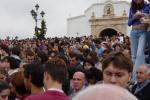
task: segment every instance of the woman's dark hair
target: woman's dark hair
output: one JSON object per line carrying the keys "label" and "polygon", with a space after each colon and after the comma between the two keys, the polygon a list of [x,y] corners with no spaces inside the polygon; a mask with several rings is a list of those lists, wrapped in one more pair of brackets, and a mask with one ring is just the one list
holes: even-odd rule
{"label": "woman's dark hair", "polygon": [[6,89],[10,89],[10,88],[9,84],[5,81],[0,80],[0,92],[1,92]]}
{"label": "woman's dark hair", "polygon": [[96,68],[94,67],[92,67],[92,68],[84,71],[86,78],[88,82],[88,83],[93,84],[97,83],[98,81],[102,81],[103,77],[102,72]]}
{"label": "woman's dark hair", "polygon": [[131,8],[133,12],[136,12],[137,10],[141,10],[145,4],[144,0],[142,0],[142,3],[140,4],[136,4],[135,0],[132,0],[131,4]]}
{"label": "woman's dark hair", "polygon": [[85,59],[85,60],[83,64],[84,67],[86,62],[87,63],[88,63],[92,65],[93,68],[95,65],[93,61],[90,60],[92,59]]}
{"label": "woman's dark hair", "polygon": [[24,77],[22,72],[17,72],[13,74],[12,77],[11,82],[12,84],[15,88],[18,94],[22,96],[28,93],[25,87],[24,81]]}
{"label": "woman's dark hair", "polygon": [[41,51],[37,53],[38,57],[42,60],[41,61],[42,64],[46,63],[47,59],[48,61],[48,55],[43,51]]}

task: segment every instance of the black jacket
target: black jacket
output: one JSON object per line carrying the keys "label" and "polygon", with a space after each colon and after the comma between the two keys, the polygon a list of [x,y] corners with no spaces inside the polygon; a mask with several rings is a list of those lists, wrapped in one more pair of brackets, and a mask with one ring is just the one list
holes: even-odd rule
{"label": "black jacket", "polygon": [[132,89],[132,93],[140,100],[150,100],[150,81],[148,81],[148,83],[140,89],[137,91],[136,92],[137,84],[134,85]]}

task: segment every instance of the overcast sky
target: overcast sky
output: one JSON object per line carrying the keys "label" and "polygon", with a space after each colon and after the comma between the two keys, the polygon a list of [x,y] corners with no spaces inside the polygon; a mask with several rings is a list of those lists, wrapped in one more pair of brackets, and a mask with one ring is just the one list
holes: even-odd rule
{"label": "overcast sky", "polygon": [[[100,0],[0,0],[0,38],[6,38],[6,36],[14,37],[17,36],[20,38],[34,37],[33,36],[35,24],[35,23],[30,13],[31,10],[34,9],[35,4],[37,4],[37,2],[40,6],[39,10],[42,11],[42,10],[46,13],[45,18],[48,30],[47,31],[47,36],[62,36],[66,34],[67,30],[67,19],[70,15],[72,17],[77,16],[83,14],[86,9],[91,5],[94,3],[102,1]],[[129,1],[131,0],[127,0]]]}

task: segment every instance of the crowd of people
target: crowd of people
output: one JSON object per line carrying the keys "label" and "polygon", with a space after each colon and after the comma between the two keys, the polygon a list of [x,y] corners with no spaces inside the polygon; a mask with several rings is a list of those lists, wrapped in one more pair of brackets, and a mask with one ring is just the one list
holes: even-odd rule
{"label": "crowd of people", "polygon": [[[123,34],[119,33],[117,36],[109,37],[108,36],[99,38],[95,38],[92,36],[87,37],[69,38],[66,37],[62,38],[50,38],[42,40],[33,39],[19,40],[0,40],[0,51],[0,84],[6,88],[2,88],[0,97],[4,99],[8,98],[10,100],[53,100],[57,100],[61,98],[63,100],[68,100],[76,96],[79,92],[79,91],[83,90],[92,85],[105,83],[109,83],[118,85],[131,91],[132,90],[130,81],[133,68],[131,59],[130,46],[130,40],[128,36],[124,36]],[[145,76],[141,78],[142,75],[139,75],[139,80],[145,78],[144,81],[149,79],[145,77],[148,76],[148,70],[141,70]],[[6,90],[6,92],[2,93]],[[147,84],[150,82],[148,81]]]}
{"label": "crowd of people", "polygon": [[41,39],[7,40],[0,40],[0,100],[72,100],[70,99],[77,100],[93,100],[91,99],[98,100],[98,98],[104,98],[101,100],[150,100],[150,80],[150,70],[148,65],[150,56],[150,47],[148,39],[145,38],[149,36],[147,29],[147,23],[143,22],[149,13],[149,5],[143,0],[132,0],[131,5],[128,24],[132,27],[130,37],[126,36],[121,33],[111,37],[107,36],[96,38],[92,36],[87,36],[72,38],[65,37],[63,38],[53,38]]}
{"label": "crowd of people", "polygon": [[[47,86],[46,83],[51,85],[51,82],[45,82],[50,77],[55,81],[62,84],[62,88],[65,94],[73,98],[79,91],[83,90],[90,85],[98,84],[99,83],[103,83],[103,76],[106,77],[106,83],[109,83],[107,78],[111,78],[111,74],[114,74],[110,72],[108,67],[110,62],[114,63],[114,66],[118,66],[111,58],[107,58],[110,53],[121,52],[121,58],[124,54],[127,60],[130,59],[130,47],[129,37],[122,35],[124,34],[119,34],[118,36],[110,37],[97,38],[93,38],[93,36],[86,37],[70,38],[51,38],[43,40],[30,39],[22,40],[1,40],[0,49],[0,79],[9,83],[10,87],[9,86],[10,91],[6,97],[9,96],[10,100],[14,100],[17,98],[21,100],[27,99],[28,100],[32,100],[32,95],[43,93],[52,86]],[[51,63],[53,68],[49,69],[50,64],[49,66],[48,62]],[[59,63],[61,58],[65,64]],[[61,66],[65,69],[63,72],[63,68],[56,68]],[[56,59],[60,59],[55,62],[52,61]],[[115,60],[122,60],[120,57]],[[127,84],[123,84],[125,88]],[[133,71],[131,70],[128,72],[130,73]],[[102,61],[104,64],[103,66]],[[106,59],[108,60],[103,60]]]}

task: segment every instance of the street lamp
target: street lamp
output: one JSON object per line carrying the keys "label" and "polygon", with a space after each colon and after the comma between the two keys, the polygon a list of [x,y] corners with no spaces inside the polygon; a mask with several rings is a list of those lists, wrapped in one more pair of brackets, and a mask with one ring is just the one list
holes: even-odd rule
{"label": "street lamp", "polygon": [[45,14],[44,10],[43,12],[42,10],[40,14],[42,18],[42,19],[38,17],[39,15],[38,11],[40,6],[37,4],[35,6],[35,11],[34,9],[30,11],[30,12],[32,16],[35,21],[35,34],[39,34],[38,31],[39,30],[41,29],[39,28],[38,27],[38,20],[45,20],[43,18]]}
{"label": "street lamp", "polygon": [[38,10],[39,6],[37,3],[35,6],[36,10]]}
{"label": "street lamp", "polygon": [[40,13],[42,17],[43,18],[45,14],[44,10],[43,12],[42,10],[41,13]]}

